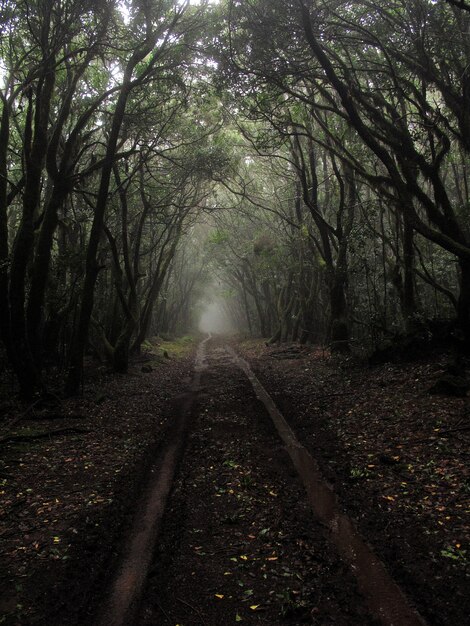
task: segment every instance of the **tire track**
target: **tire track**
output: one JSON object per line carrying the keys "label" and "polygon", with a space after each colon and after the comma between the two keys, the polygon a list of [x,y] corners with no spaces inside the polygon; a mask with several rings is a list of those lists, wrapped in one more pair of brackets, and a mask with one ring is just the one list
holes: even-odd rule
{"label": "tire track", "polygon": [[304,485],[308,499],[316,516],[327,527],[329,538],[350,567],[358,582],[359,588],[365,597],[372,613],[386,626],[425,626],[425,621],[409,603],[403,592],[391,577],[383,564],[359,533],[349,517],[342,512],[332,489],[325,481],[315,460],[300,443],[283,416],[246,361],[237,355],[230,346],[226,346],[226,351],[232,357],[233,361],[246,375],[250,381],[257,397],[266,408],[279,435],[285,444],[290,457]]}
{"label": "tire track", "polygon": [[132,622],[137,611],[144,586],[151,563],[154,548],[178,463],[183,451],[185,439],[195,398],[200,388],[201,375],[205,368],[205,347],[210,338],[210,334],[198,347],[195,363],[193,381],[189,392],[183,396],[181,409],[173,426],[166,446],[156,458],[149,472],[149,479],[142,498],[137,507],[129,537],[125,543],[116,576],[111,585],[108,596],[97,622],[97,626],[126,626]]}
{"label": "tire track", "polygon": [[325,538],[322,526],[314,517],[300,481],[267,413],[257,400],[248,379],[215,339],[208,352],[208,366],[203,375],[203,387],[199,396],[197,416],[171,494],[150,577],[136,624],[140,626],[227,626],[239,623],[273,626],[298,626],[301,622],[325,626],[377,626],[357,588],[356,580]]}

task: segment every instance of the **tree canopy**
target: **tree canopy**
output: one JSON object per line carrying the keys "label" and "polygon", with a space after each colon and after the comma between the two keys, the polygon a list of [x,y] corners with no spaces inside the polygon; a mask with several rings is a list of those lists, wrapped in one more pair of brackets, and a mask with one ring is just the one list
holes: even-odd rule
{"label": "tree canopy", "polygon": [[454,340],[467,350],[470,342],[470,232],[469,225],[470,79],[469,13],[467,2],[423,0],[357,2],[302,0],[222,0],[218,3],[159,0],[85,2],[76,0],[24,0],[2,3],[0,49],[0,322],[4,362],[15,371],[22,396],[29,397],[46,388],[48,368],[60,368],[68,394],[79,392],[86,353],[108,360],[117,371],[126,371],[129,357],[150,334],[183,332],[196,326],[204,300],[217,297],[236,329],[275,341],[290,340],[327,342],[334,350],[372,349],[394,334],[430,333],[440,319],[454,325]]}

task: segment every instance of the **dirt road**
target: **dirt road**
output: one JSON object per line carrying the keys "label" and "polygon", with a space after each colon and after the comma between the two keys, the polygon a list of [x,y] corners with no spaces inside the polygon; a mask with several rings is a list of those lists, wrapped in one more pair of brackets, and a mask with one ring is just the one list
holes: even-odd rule
{"label": "dirt road", "polygon": [[[320,347],[291,344],[267,347],[262,341],[219,338],[202,343],[195,364],[193,342],[155,344],[154,349],[136,359],[127,375],[114,375],[102,365],[90,362],[85,395],[23,414],[20,404],[11,407],[21,418],[4,443],[0,465],[2,488],[0,536],[2,547],[0,622],[6,626],[160,625],[281,624],[413,624],[421,622],[390,575],[431,626],[466,625],[469,612],[469,549],[468,398],[439,397],[428,392],[445,369],[449,355],[432,355],[422,361],[369,367],[357,360],[333,357]],[[261,382],[263,389],[237,355],[243,355]]]}
{"label": "dirt road", "polygon": [[[332,624],[339,625],[396,624],[402,626],[424,623],[414,610],[343,514],[328,486],[322,482],[314,461],[302,447],[246,364],[221,342],[205,341],[200,348],[193,385],[186,399],[168,458],[163,455],[155,467],[124,552],[120,569],[113,583],[99,623],[106,626],[133,623],[143,625],[173,624],[217,626],[223,624]],[[190,433],[181,465],[175,475],[178,446],[182,446],[187,428]],[[152,563],[148,554],[158,532],[158,539]],[[154,520],[142,525],[142,515],[153,515]]]}

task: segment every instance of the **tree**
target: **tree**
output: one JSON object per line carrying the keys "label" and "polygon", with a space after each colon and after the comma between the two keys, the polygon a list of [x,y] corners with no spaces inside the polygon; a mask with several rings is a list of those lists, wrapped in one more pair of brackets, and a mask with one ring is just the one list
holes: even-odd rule
{"label": "tree", "polygon": [[[273,110],[305,107],[316,125],[327,137],[314,133],[314,140],[322,142],[334,156],[354,171],[355,177],[374,187],[402,216],[405,233],[405,292],[408,301],[409,319],[413,317],[413,242],[415,231],[458,257],[460,266],[459,322],[462,329],[468,336],[468,242],[466,205],[455,209],[455,200],[464,196],[460,188],[457,195],[447,176],[451,163],[459,169],[466,167],[462,153],[467,151],[468,49],[461,37],[451,37],[452,30],[465,33],[468,16],[441,3],[404,1],[393,6],[377,2],[372,13],[368,4],[294,2],[281,3],[260,1],[248,4],[228,2],[227,53],[220,51],[225,86],[233,83],[237,98],[250,99],[251,114],[259,117],[274,98]],[[344,122],[354,131],[355,141],[344,142]],[[286,135],[288,121],[286,117],[278,129]],[[288,31],[293,35],[287,40],[283,34]],[[444,49],[444,41],[453,43]]]}
{"label": "tree", "polygon": [[[455,139],[466,152],[469,146],[468,97],[468,53],[457,36],[450,51],[453,63],[452,67],[438,57],[440,50],[430,39],[439,32],[439,42],[445,32],[449,38],[451,28],[462,28],[467,17],[424,0],[416,6],[404,1],[402,11],[380,7],[379,18],[366,26],[347,11],[340,13],[340,20],[355,37],[354,55],[338,57],[328,45],[323,45],[314,30],[311,14],[306,2],[300,2],[301,17],[306,40],[326,79],[336,92],[340,102],[333,107],[335,113],[346,116],[366,146],[376,155],[386,171],[386,177],[374,177],[399,201],[405,224],[457,256],[460,265],[461,279],[458,311],[459,323],[468,343],[470,332],[469,241],[465,226],[466,216],[454,208],[453,194],[444,178],[444,164],[452,156]],[[390,24],[400,25],[399,35],[389,30]],[[367,84],[363,79],[363,70],[369,70]],[[404,21],[404,16],[411,19],[412,28]],[[362,64],[359,70],[359,52]]]}
{"label": "tree", "polygon": [[[113,6],[112,2],[88,3],[70,1],[62,3],[25,1],[14,4],[4,2],[2,15],[4,27],[0,54],[7,68],[3,88],[0,94],[2,105],[0,164],[2,180],[0,206],[1,240],[1,280],[2,336],[24,396],[30,396],[40,383],[40,354],[38,335],[53,234],[57,219],[57,212],[70,190],[69,175],[71,155],[86,117],[80,119],[66,140],[65,146],[61,145],[62,135],[70,116],[72,102],[80,79],[94,57],[98,55],[110,18]],[[9,243],[9,207],[17,227],[13,243]],[[28,284],[28,269],[34,254],[35,260],[31,290]],[[46,166],[51,176],[51,186],[44,189],[44,170]],[[85,36],[81,32],[85,22],[87,27]],[[50,119],[56,114],[56,119],[53,124]]]}

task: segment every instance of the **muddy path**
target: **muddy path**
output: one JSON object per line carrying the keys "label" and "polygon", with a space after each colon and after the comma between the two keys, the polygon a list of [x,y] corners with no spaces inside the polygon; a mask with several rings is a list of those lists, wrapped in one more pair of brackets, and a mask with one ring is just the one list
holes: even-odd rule
{"label": "muddy path", "polygon": [[[347,625],[388,624],[411,625],[424,623],[340,510],[330,488],[323,483],[314,462],[296,440],[286,424],[272,423],[277,409],[256,385],[246,364],[221,342],[210,340],[201,345],[194,380],[173,441],[183,446],[185,430],[190,432],[182,461],[176,474],[177,450],[168,464],[163,457],[137,515],[121,564],[98,624],[174,625],[265,624],[323,624]],[[142,541],[142,514],[154,506],[154,515],[146,541]],[[158,531],[158,538],[152,560],[149,556]]]}

